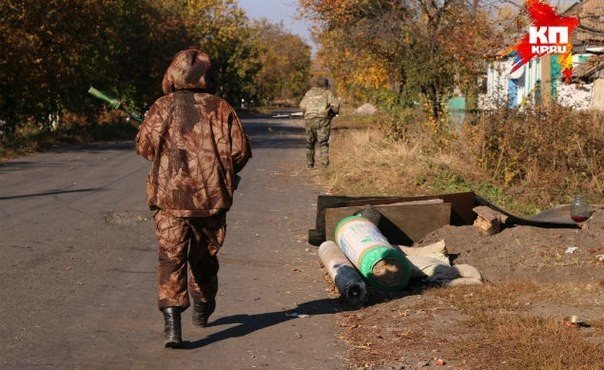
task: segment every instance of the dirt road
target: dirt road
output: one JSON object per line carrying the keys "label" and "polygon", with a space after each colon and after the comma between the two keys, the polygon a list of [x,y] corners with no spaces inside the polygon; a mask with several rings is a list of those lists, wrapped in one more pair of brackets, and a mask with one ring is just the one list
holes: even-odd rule
{"label": "dirt road", "polygon": [[[175,368],[234,369],[257,368],[286,369],[336,369],[343,363],[343,350],[334,337],[334,311],[337,306],[327,296],[315,249],[306,245],[305,232],[312,225],[317,192],[301,169],[304,164],[304,137],[300,122],[289,120],[279,121],[257,118],[246,120],[246,130],[252,136],[254,157],[244,171],[233,209],[228,215],[227,241],[221,251],[220,290],[217,310],[208,328],[194,330],[190,321],[190,309],[183,316],[184,350],[167,350],[162,347],[163,321],[156,305],[156,242],[151,214],[145,207],[144,183],[149,164],[135,154],[131,142],[56,149],[0,164],[0,293],[0,368]],[[311,315],[307,318],[296,317],[295,313]]]}

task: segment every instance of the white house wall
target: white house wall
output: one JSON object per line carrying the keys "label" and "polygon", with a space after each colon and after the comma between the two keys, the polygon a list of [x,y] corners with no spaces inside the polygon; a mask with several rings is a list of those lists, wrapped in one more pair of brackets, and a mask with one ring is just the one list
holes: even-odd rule
{"label": "white house wall", "polygon": [[[516,72],[511,76],[509,72],[512,67],[512,59],[509,58],[503,61],[492,62],[489,66],[487,72],[487,93],[480,96],[479,104],[481,109],[492,109],[499,106],[504,106],[510,103],[514,106],[518,106],[525,103],[528,98],[532,103],[534,96],[534,92],[541,75],[541,61],[537,59],[532,60]],[[509,80],[514,80],[516,84],[517,90],[516,98],[513,102],[508,102],[509,96]]]}
{"label": "white house wall", "polygon": [[591,108],[594,83],[581,85],[575,84],[568,85],[564,83],[560,83],[558,87],[558,103],[563,106],[571,107],[577,109],[582,110]]}
{"label": "white house wall", "polygon": [[501,61],[490,63],[487,72],[487,90],[486,94],[481,94],[479,97],[479,109],[492,109],[498,106],[506,105],[505,104],[508,98],[508,82],[507,71],[511,69],[512,64],[511,60]]}

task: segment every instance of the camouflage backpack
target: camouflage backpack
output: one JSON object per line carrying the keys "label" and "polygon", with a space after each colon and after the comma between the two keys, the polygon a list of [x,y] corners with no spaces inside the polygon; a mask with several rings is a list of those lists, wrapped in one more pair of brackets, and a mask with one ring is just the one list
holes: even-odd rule
{"label": "camouflage backpack", "polygon": [[315,87],[307,92],[301,103],[301,107],[304,111],[304,117],[308,119],[309,118],[321,118],[330,116],[330,106],[328,94],[327,89]]}

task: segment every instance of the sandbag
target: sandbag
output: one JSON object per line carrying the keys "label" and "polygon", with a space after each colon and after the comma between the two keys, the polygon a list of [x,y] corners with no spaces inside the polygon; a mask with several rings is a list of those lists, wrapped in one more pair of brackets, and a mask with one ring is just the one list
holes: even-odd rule
{"label": "sandbag", "polygon": [[416,278],[422,278],[432,282],[439,283],[450,286],[471,285],[482,284],[482,276],[476,268],[468,264],[451,265],[447,253],[445,242],[442,240],[438,242],[424,247],[414,247],[398,246],[401,251],[405,254],[411,269],[411,277]]}

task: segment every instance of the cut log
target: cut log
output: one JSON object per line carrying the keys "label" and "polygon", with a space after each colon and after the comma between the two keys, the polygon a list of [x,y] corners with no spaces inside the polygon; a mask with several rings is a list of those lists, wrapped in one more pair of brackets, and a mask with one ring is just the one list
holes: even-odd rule
{"label": "cut log", "polygon": [[501,231],[501,225],[506,223],[508,217],[501,213],[486,206],[479,206],[472,209],[478,215],[473,225],[479,229],[485,235],[493,235]]}

